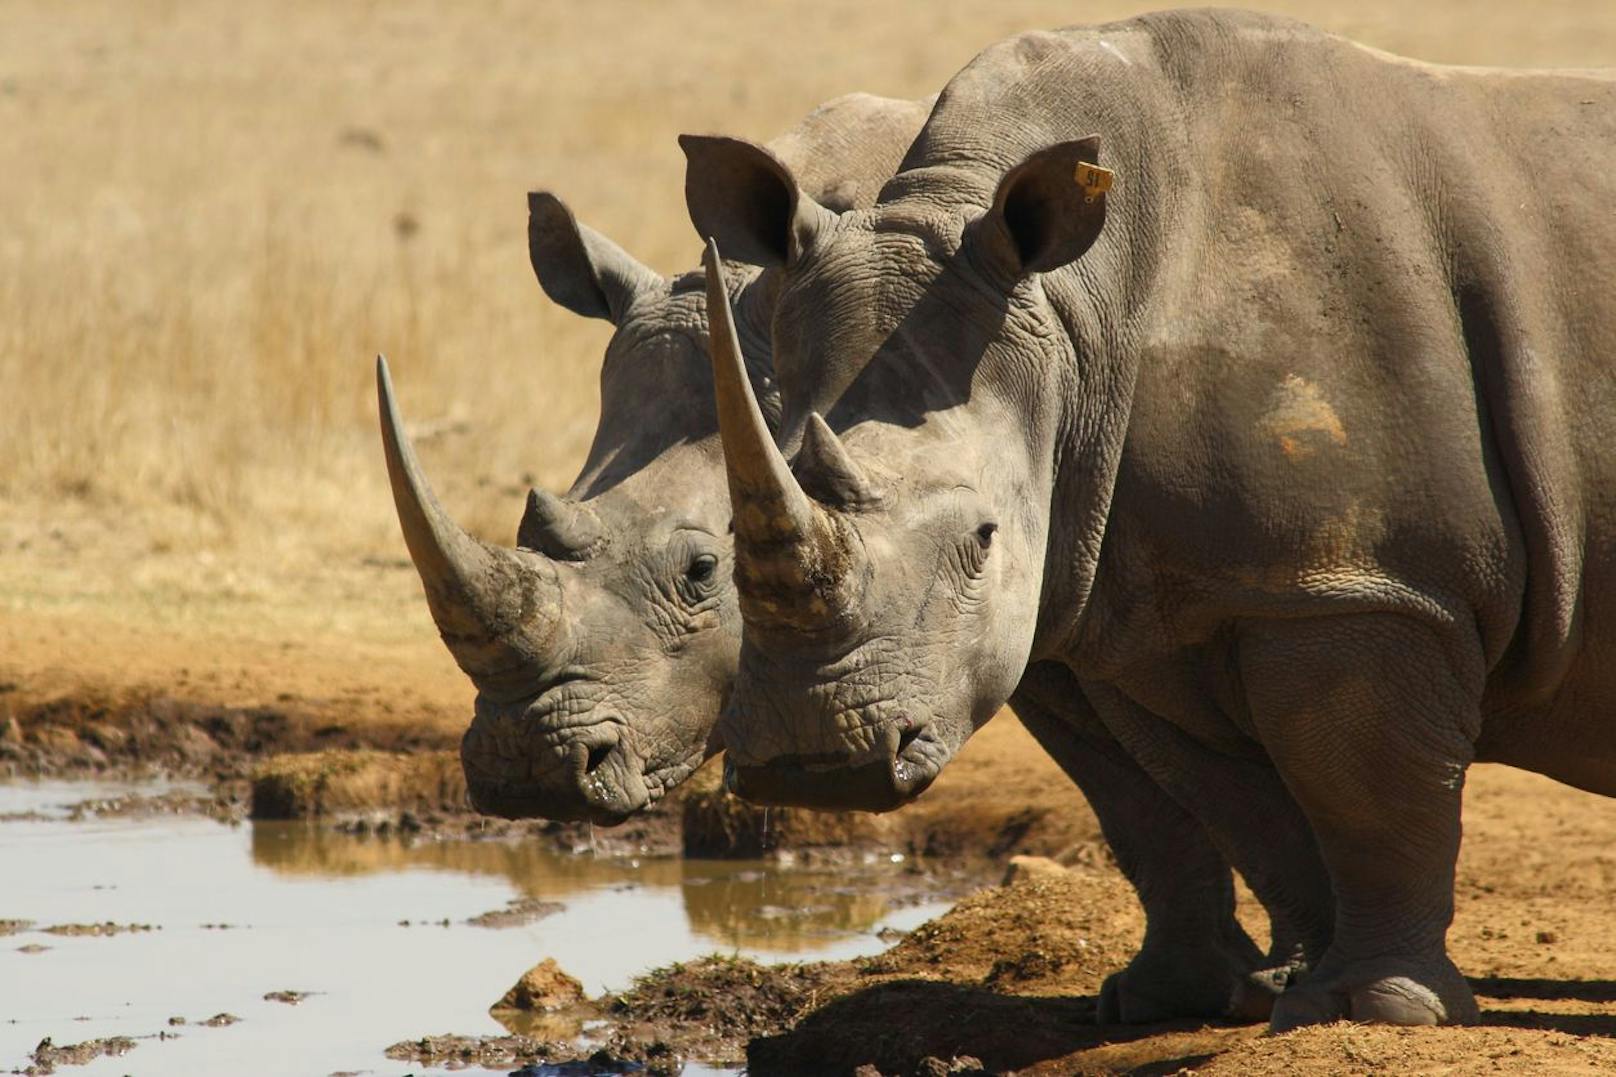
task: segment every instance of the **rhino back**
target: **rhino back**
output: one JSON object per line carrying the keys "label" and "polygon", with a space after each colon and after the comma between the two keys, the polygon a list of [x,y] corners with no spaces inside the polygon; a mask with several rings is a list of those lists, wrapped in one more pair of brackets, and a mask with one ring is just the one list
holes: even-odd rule
{"label": "rhino back", "polygon": [[827,207],[838,211],[866,207],[873,204],[883,184],[897,169],[911,143],[929,115],[936,97],[914,100],[887,98],[858,91],[832,99],[814,110],[798,124],[769,143],[769,147],[789,167],[804,191]]}

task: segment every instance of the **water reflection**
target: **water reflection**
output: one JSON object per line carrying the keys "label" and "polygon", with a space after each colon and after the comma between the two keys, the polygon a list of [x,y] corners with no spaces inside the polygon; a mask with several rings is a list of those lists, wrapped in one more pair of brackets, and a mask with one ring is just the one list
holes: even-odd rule
{"label": "water reflection", "polygon": [[[718,951],[769,960],[852,958],[881,950],[874,926],[908,929],[943,910],[938,902],[887,910],[919,895],[935,897],[934,884],[889,865],[811,872],[758,863],[615,859],[557,854],[533,842],[404,840],[346,835],[306,824],[230,826],[195,817],[129,816],[70,823],[56,806],[113,791],[61,784],[0,785],[0,873],[0,918],[34,922],[0,949],[0,1071],[24,1065],[32,1046],[48,1035],[60,1044],[119,1034],[140,1038],[133,1071],[188,1077],[238,1071],[240,1059],[275,1058],[275,1072],[360,1071],[402,1077],[419,1067],[379,1057],[384,1046],[428,1033],[497,1034],[489,1007],[534,962],[551,957],[593,995],[625,989],[640,972]],[[522,898],[560,902],[564,909],[516,928],[491,930],[467,922]],[[160,930],[105,937],[46,937],[45,925],[106,922],[155,924]],[[115,1077],[132,1063],[110,1057],[84,1067],[84,1077]],[[204,1028],[197,1021],[223,1011],[243,1019],[227,1028]],[[579,1015],[561,1015],[547,1037],[576,1033]],[[271,1000],[280,989],[311,993],[296,1007]],[[16,948],[37,942],[50,949],[26,954]],[[169,1017],[189,1019],[177,1033]]]}
{"label": "water reflection", "polygon": [[689,930],[721,948],[781,953],[815,951],[872,928],[890,911],[896,896],[913,887],[902,872],[881,864],[834,871],[787,870],[768,862],[682,860],[677,858],[613,858],[559,853],[534,842],[494,840],[415,841],[344,833],[304,823],[261,822],[252,826],[251,851],[254,862],[278,873],[333,878],[425,869],[506,879],[523,896],[558,901],[597,891],[645,887],[678,892]]}

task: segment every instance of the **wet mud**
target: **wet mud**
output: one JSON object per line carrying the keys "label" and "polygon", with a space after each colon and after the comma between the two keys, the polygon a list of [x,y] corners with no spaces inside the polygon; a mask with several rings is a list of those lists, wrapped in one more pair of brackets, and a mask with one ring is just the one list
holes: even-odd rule
{"label": "wet mud", "polygon": [[57,1073],[57,1066],[83,1066],[100,1057],[120,1057],[137,1047],[136,1041],[128,1037],[111,1037],[58,1046],[48,1036],[34,1050],[31,1057],[31,1065],[20,1071],[30,1077]]}
{"label": "wet mud", "polygon": [[564,907],[561,903],[528,897],[510,900],[504,908],[482,913],[468,919],[466,923],[473,926],[497,929],[519,927],[561,912]]}

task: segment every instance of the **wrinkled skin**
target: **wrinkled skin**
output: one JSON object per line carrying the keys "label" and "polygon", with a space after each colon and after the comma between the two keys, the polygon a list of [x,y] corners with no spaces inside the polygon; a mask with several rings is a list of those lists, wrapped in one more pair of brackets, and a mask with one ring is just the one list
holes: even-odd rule
{"label": "wrinkled skin", "polygon": [[[720,726],[738,790],[759,801],[886,809],[921,792],[969,734],[1013,695],[1056,758],[1106,760],[1114,784],[1146,775],[1171,803],[1129,820],[1096,808],[1148,910],[1170,883],[1194,910],[1221,908],[1229,862],[1286,925],[1267,961],[1298,952],[1314,966],[1273,1004],[1275,1029],[1342,1018],[1416,1025],[1475,1020],[1475,1000],[1445,952],[1464,771],[1473,759],[1503,761],[1616,796],[1616,639],[1616,286],[1616,82],[1608,75],[1446,69],[1400,60],[1277,18],[1190,11],[1013,39],[988,49],[951,81],[902,167],[870,210],[836,214],[802,193],[786,165],[731,139],[687,139],[691,218],[728,253],[782,268],[773,329],[783,445],[815,447],[784,475],[733,400],[745,385],[720,377],[719,410],[736,523],[735,571],[745,626],[737,684]],[[1110,991],[1120,1011],[1191,1010],[1203,970],[1225,980],[1253,955],[1164,926]],[[714,369],[739,363],[715,333]]]}
{"label": "wrinkled skin", "polygon": [[[602,416],[585,466],[565,497],[531,494],[514,551],[487,547],[460,533],[436,505],[409,452],[384,387],[383,415],[396,501],[440,633],[478,690],[474,719],[462,742],[462,758],[473,805],[489,814],[614,824],[653,803],[718,749],[713,727],[733,676],[740,631],[730,568],[730,510],[713,416],[702,276],[664,278],[575,220],[559,199],[539,193],[530,197],[530,247],[536,276],[549,297],[577,313],[609,320],[615,327],[602,370]],[[916,133],[931,104],[853,94],[826,104],[774,144],[800,167],[818,196],[843,207],[870,203]],[[739,269],[724,284],[741,320],[753,388],[767,402],[774,396],[767,331],[773,276]]]}

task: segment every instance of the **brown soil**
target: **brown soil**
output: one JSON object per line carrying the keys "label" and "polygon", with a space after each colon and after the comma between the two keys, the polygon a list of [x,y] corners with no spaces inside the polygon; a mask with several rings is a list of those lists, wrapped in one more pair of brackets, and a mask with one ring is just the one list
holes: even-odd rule
{"label": "brown soil", "polygon": [[421,812],[465,812],[469,809],[463,772],[457,755],[444,751],[402,753],[367,750],[348,750],[276,755],[257,766],[252,775],[251,814],[254,819],[289,819],[323,817],[381,810]]}
{"label": "brown soil", "polygon": [[[132,641],[126,654],[103,655],[113,672],[96,676],[52,664],[58,647],[65,651],[92,644],[74,637],[94,634],[85,628],[9,613],[0,628],[0,777],[171,775],[209,778],[221,782],[245,779],[256,761],[274,753],[363,748],[403,751],[451,748],[459,739],[451,707],[418,703],[405,710],[377,703],[363,686],[345,690],[337,697],[306,696],[292,689],[301,679],[271,661],[249,662],[248,651],[263,652],[263,644],[201,656],[189,649],[169,653],[166,675],[144,673],[154,656]],[[187,672],[204,661],[214,675]],[[221,668],[231,668],[235,675],[226,682]],[[408,687],[400,686],[401,699],[411,696]]]}
{"label": "brown soil", "polygon": [[[1011,883],[977,893],[876,957],[860,961],[769,967],[714,958],[656,971],[620,997],[601,1000],[622,1039],[654,1037],[687,1057],[741,1061],[740,1048],[752,1074],[921,1074],[975,1071],[1045,1075],[1084,1073],[1326,1074],[1535,1072],[1594,1073],[1616,1068],[1616,990],[1597,951],[1608,937],[1609,907],[1590,898],[1575,917],[1533,918],[1537,893],[1576,885],[1563,876],[1590,878],[1610,862],[1603,853],[1588,853],[1596,868],[1573,848],[1560,867],[1505,874],[1462,908],[1452,935],[1455,958],[1468,969],[1483,1006],[1483,1026],[1464,1029],[1400,1029],[1337,1025],[1271,1037],[1259,1027],[1187,1022],[1136,1028],[1095,1024],[1095,996],[1105,976],[1126,961],[1142,937],[1143,921],[1125,881],[1106,866],[1057,871],[1036,864],[1011,873]],[[1546,819],[1564,819],[1596,801],[1532,778],[1483,768],[1472,785],[1476,817],[1521,816],[1527,803],[1542,799]],[[1475,872],[1527,849],[1498,849],[1473,837],[1461,865],[1461,893],[1478,886]],[[1255,934],[1263,931],[1262,915],[1246,895],[1240,912]],[[1597,827],[1609,836],[1616,814],[1607,804]],[[1513,971],[1508,975],[1473,975],[1490,961]]]}

